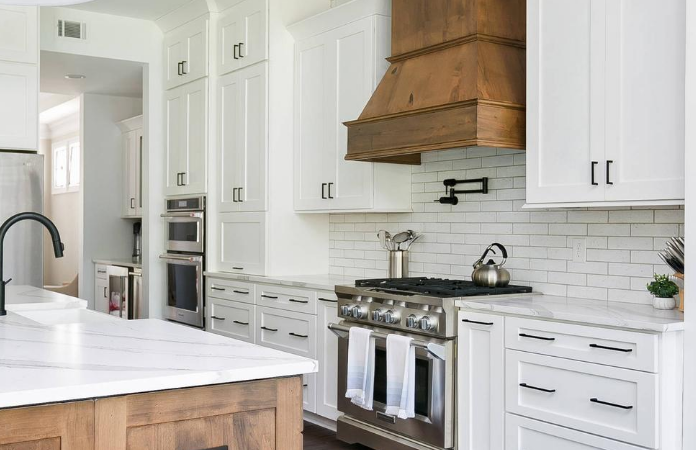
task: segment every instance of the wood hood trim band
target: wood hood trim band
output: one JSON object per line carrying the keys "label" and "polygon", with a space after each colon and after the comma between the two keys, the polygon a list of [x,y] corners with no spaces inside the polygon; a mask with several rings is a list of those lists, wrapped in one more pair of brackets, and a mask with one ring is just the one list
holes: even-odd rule
{"label": "wood hood trim band", "polygon": [[526,43],[522,41],[478,33],[476,33],[453,40],[428,47],[397,55],[386,58],[388,62],[393,63],[421,56],[427,54],[437,52],[446,49],[474,42],[486,42],[494,44],[509,46],[524,49],[526,49]]}

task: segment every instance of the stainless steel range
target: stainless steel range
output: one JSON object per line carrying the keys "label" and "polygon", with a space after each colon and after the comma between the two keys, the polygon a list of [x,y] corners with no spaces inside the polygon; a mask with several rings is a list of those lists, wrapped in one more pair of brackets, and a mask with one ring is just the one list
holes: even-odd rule
{"label": "stainless steel range", "polygon": [[[456,314],[454,303],[456,299],[496,295],[517,295],[531,292],[531,287],[510,285],[502,288],[477,287],[471,281],[424,278],[358,280],[354,286],[337,286],[339,324],[329,324],[329,328],[339,336],[338,361],[338,408],[344,415],[338,419],[338,438],[348,443],[359,443],[378,450],[438,450],[455,448],[455,396]],[[386,338],[388,334],[399,334],[412,337],[416,352],[415,418],[403,420],[386,414]],[[352,404],[344,395],[346,388],[346,368],[349,329],[355,326],[371,328],[375,341],[374,411],[369,411]]]}

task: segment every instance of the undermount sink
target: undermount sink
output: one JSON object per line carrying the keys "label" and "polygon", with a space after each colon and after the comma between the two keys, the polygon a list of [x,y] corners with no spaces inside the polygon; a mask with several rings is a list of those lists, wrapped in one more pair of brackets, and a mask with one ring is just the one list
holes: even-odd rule
{"label": "undermount sink", "polygon": [[96,323],[117,321],[122,319],[102,313],[80,308],[72,308],[71,309],[39,310],[14,312],[16,314],[44,325],[72,324],[83,323]]}

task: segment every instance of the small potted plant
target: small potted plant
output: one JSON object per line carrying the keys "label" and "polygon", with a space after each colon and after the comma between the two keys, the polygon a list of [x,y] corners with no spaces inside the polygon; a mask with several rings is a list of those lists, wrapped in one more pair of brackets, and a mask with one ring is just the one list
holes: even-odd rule
{"label": "small potted plant", "polygon": [[653,307],[657,309],[666,310],[673,309],[676,305],[675,295],[679,294],[679,289],[677,285],[669,279],[668,275],[661,275],[655,274],[652,282],[647,285],[647,290],[653,294]]}

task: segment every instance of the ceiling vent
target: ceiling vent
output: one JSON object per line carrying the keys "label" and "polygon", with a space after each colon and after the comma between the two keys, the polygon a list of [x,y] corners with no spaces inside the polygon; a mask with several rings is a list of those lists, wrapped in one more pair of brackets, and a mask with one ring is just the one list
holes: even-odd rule
{"label": "ceiling vent", "polygon": [[86,39],[86,24],[80,22],[64,20],[58,20],[58,37],[74,39]]}

